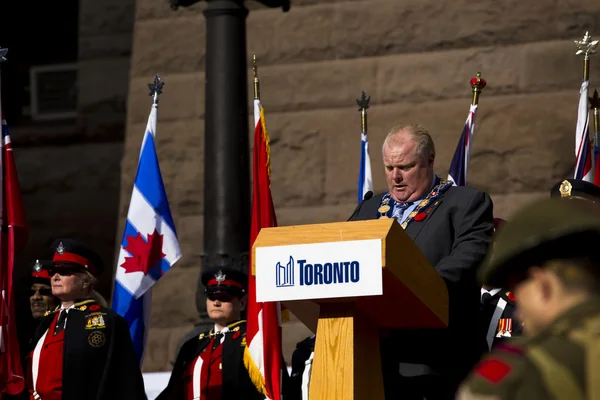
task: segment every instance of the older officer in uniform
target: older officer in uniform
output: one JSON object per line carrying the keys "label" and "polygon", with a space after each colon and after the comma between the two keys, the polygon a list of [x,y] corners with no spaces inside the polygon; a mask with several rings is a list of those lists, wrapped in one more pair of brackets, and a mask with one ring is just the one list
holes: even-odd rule
{"label": "older officer in uniform", "polygon": [[518,300],[518,311],[526,338],[500,346],[480,362],[462,386],[458,396],[460,400],[479,399],[591,399],[600,397],[600,386],[597,382],[600,371],[599,345],[600,341],[600,256],[596,248],[600,240],[600,213],[597,205],[588,202],[562,201],[548,199],[523,208],[499,231],[493,255],[489,255],[480,272],[482,281],[514,290]]}
{"label": "older officer in uniform", "polygon": [[458,385],[481,356],[481,338],[478,334],[480,287],[476,278],[476,271],[492,241],[493,231],[493,204],[488,194],[470,187],[458,187],[434,174],[435,147],[432,137],[425,128],[419,125],[404,125],[393,127],[383,143],[383,159],[388,191],[374,196],[363,203],[350,219],[361,220],[384,218],[395,218],[446,283],[449,296],[449,329],[402,331],[392,331],[391,335],[381,341],[382,365],[386,398],[423,399],[433,400],[453,398]]}
{"label": "older officer in uniform", "polygon": [[265,399],[264,395],[260,393],[252,382],[244,364],[244,351],[246,347],[246,321],[241,318],[247,303],[247,275],[237,269],[220,267],[209,269],[203,273],[201,279],[206,288],[208,317],[216,323],[213,329],[189,340],[180,349],[167,387],[156,400],[204,400]]}
{"label": "older officer in uniform", "polygon": [[67,239],[58,239],[52,246],[54,253],[52,264],[48,269],[51,281],[53,295],[60,299],[61,303],[54,311],[46,313],[32,341],[32,351],[28,358],[28,369],[27,384],[31,400],[79,400],[83,399],[126,400],[146,399],[142,377],[130,336],[128,326],[124,319],[113,311],[100,305],[92,298],[93,288],[96,278],[103,270],[102,260],[93,250],[81,243]]}
{"label": "older officer in uniform", "polygon": [[30,304],[31,312],[34,319],[39,321],[43,319],[47,311],[51,311],[55,309],[59,302],[57,298],[52,295],[52,291],[50,283],[51,278],[48,272],[48,267],[53,263],[48,260],[36,260],[32,265]]}

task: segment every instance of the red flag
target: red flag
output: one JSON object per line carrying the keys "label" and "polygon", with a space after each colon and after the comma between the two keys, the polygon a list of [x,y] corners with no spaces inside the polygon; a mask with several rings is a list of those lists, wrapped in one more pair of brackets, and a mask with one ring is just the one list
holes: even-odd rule
{"label": "red flag", "polygon": [[[244,362],[252,381],[259,390],[270,399],[281,399],[282,348],[281,315],[280,303],[276,302],[257,303],[256,298],[256,284],[253,274],[249,273],[246,347],[244,355]],[[251,248],[262,227],[273,227],[277,225],[273,202],[270,187],[270,155],[269,140],[264,117],[264,111],[259,100],[254,100],[255,128],[253,156],[253,189],[251,235]],[[252,258],[250,257],[250,273],[252,266]]]}
{"label": "red flag", "polygon": [[28,236],[28,229],[25,218],[18,177],[14,160],[13,150],[6,122],[2,116],[2,172],[1,176],[2,200],[2,216],[0,248],[0,289],[2,293],[0,311],[0,385],[3,393],[14,395],[18,394],[24,390],[24,376],[20,358],[19,346],[16,334],[14,297],[13,292],[13,274],[15,253],[25,246]]}

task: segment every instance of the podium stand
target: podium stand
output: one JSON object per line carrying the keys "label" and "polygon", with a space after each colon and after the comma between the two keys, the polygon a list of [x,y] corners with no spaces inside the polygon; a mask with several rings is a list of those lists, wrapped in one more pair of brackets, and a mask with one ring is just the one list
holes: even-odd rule
{"label": "podium stand", "polygon": [[317,332],[309,395],[309,400],[375,400],[384,399],[379,342],[379,329],[446,328],[448,320],[448,296],[445,284],[410,238],[394,219],[373,220],[280,227],[262,229],[253,246],[253,273],[256,277],[257,302],[280,301],[310,329]]}

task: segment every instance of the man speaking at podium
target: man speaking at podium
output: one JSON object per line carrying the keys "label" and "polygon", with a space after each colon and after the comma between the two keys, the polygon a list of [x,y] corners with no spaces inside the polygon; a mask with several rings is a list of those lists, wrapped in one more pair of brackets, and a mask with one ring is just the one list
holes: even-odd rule
{"label": "man speaking at podium", "polygon": [[468,187],[458,187],[434,174],[435,147],[432,138],[426,129],[419,125],[401,125],[393,127],[383,143],[383,158],[388,191],[374,196],[361,203],[350,220],[362,220],[384,218],[395,218],[444,280],[449,291],[449,325],[448,329],[412,330],[393,331],[381,335],[382,365],[386,398],[394,398],[401,395],[403,399],[452,399],[460,382],[480,357],[481,349],[478,344],[477,323],[480,291],[476,279],[476,271],[492,241],[493,229],[493,205],[489,196],[484,192]]}

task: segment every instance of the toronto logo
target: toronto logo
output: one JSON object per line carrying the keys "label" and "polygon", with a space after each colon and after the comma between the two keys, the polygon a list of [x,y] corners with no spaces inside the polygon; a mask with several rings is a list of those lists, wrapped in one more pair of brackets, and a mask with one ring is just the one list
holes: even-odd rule
{"label": "toronto logo", "polygon": [[289,261],[285,266],[278,261],[276,267],[276,287],[289,287],[294,286],[294,260],[292,256],[290,256]]}

